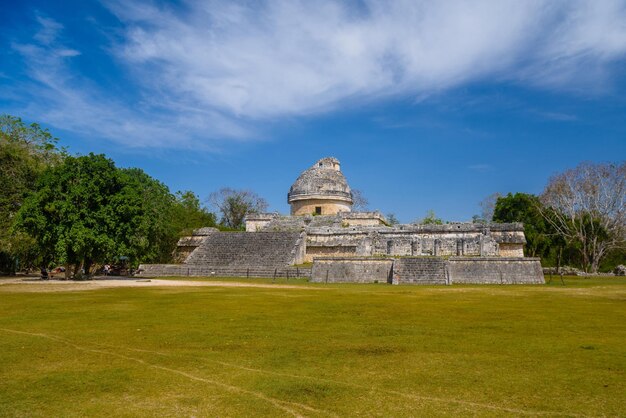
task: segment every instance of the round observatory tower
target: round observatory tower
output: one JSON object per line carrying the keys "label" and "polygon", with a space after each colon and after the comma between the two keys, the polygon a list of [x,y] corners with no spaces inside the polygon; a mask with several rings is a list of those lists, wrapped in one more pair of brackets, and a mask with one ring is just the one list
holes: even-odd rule
{"label": "round observatory tower", "polygon": [[350,212],[353,201],[351,191],[344,176],[340,170],[340,163],[336,158],[328,157],[320,160],[300,175],[291,187],[288,196],[288,202],[291,207],[291,215],[305,215],[309,214],[322,215],[332,215],[341,212]]}

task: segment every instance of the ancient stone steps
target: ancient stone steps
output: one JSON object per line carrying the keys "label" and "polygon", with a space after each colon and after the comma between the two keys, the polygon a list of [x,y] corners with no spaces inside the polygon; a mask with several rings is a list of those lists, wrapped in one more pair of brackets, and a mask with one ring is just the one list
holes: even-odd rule
{"label": "ancient stone steps", "polygon": [[401,258],[394,260],[393,275],[393,283],[398,284],[447,284],[447,278],[446,261],[442,259],[424,258],[416,257],[414,258]]}
{"label": "ancient stone steps", "polygon": [[269,269],[284,268],[293,262],[294,256],[293,252],[300,236],[300,232],[217,232],[208,236],[205,240],[188,258],[185,264],[189,266],[201,267],[205,269],[209,266],[214,269],[225,268],[247,269],[254,268]]}

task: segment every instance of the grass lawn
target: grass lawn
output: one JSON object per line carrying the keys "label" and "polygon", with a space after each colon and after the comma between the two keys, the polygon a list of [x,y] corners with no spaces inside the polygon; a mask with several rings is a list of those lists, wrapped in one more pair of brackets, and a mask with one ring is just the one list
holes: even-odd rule
{"label": "grass lawn", "polygon": [[558,279],[545,286],[457,286],[313,285],[291,280],[295,287],[175,287],[119,288],[78,291],[32,292],[34,284],[0,285],[0,416],[354,416],[426,416],[451,415],[500,416],[626,416],[626,280],[622,278],[566,278],[564,287]]}

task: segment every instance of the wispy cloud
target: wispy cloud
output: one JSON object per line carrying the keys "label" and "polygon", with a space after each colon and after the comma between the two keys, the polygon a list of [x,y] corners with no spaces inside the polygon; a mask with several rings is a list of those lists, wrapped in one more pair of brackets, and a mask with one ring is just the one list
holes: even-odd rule
{"label": "wispy cloud", "polygon": [[182,107],[173,103],[165,105],[156,102],[155,98],[135,103],[125,102],[74,69],[72,60],[81,54],[75,49],[65,46],[62,37],[63,25],[49,18],[36,16],[40,27],[30,43],[13,43],[11,48],[22,56],[26,73],[32,82],[17,82],[22,98],[28,98],[21,114],[66,130],[76,132],[94,139],[103,139],[134,147],[200,147],[217,151],[221,143],[215,139],[242,140],[251,136],[244,123],[234,123],[232,119],[210,109]]}
{"label": "wispy cloud", "polygon": [[[123,24],[122,36],[109,48],[116,61],[134,81],[142,96],[142,106],[115,99],[73,70],[72,59],[76,49],[63,47],[58,40],[62,25],[48,18],[38,18],[41,28],[32,44],[14,45],[25,56],[33,78],[49,89],[50,118],[71,125],[73,120],[86,120],[73,128],[80,130],[88,127],[118,140],[134,137],[137,145],[177,145],[214,138],[248,138],[259,124],[281,118],[321,113],[397,97],[412,97],[420,101],[432,94],[477,81],[496,81],[557,90],[598,89],[610,82],[612,65],[626,56],[626,4],[623,0],[433,1],[406,0],[388,1],[287,1],[233,2],[224,0],[188,1],[178,7],[156,2],[123,2],[119,0],[102,0]],[[36,71],[43,64],[52,71]]]}
{"label": "wispy cloud", "polygon": [[489,172],[494,170],[493,166],[488,164],[484,164],[480,163],[481,164],[473,164],[468,166],[467,168],[473,171],[481,173],[484,173]]}
{"label": "wispy cloud", "polygon": [[570,122],[577,121],[578,117],[572,114],[559,112],[549,112],[537,110],[530,109],[529,113],[533,114],[542,119],[560,122]]}
{"label": "wispy cloud", "polygon": [[587,78],[591,71],[594,80],[606,79],[606,66],[626,53],[626,12],[623,1],[482,1],[470,2],[455,0],[437,2],[417,1],[366,1],[355,11],[354,3],[322,0],[314,2],[270,1],[258,4],[211,1],[189,3],[184,11],[174,11],[149,4],[129,8],[126,3],[110,2],[110,7],[128,27],[118,56],[154,84],[168,86],[168,92],[178,97],[185,96],[199,103],[234,115],[257,118],[325,111],[357,100],[374,100],[395,95],[420,95],[489,77],[551,87],[563,88]]}

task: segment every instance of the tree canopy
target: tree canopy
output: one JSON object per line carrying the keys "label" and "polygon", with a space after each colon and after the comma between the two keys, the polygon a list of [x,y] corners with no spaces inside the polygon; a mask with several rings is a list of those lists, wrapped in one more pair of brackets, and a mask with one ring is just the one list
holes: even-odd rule
{"label": "tree canopy", "polygon": [[495,222],[520,222],[524,223],[524,229],[527,242],[525,246],[525,255],[533,257],[543,257],[548,256],[553,240],[554,231],[548,224],[541,211],[541,203],[538,197],[531,194],[521,193],[509,194],[505,196],[498,196],[495,205],[492,220]]}
{"label": "tree canopy", "polygon": [[583,266],[586,271],[597,272],[601,260],[613,250],[625,248],[626,242],[626,161],[619,164],[600,164],[584,163],[551,178],[541,196],[544,217],[558,232],[567,241],[578,249],[582,259]]}
{"label": "tree canopy", "polygon": [[390,212],[390,213],[387,214],[386,217],[388,224],[392,226],[400,223],[396,215],[395,214]]}
{"label": "tree canopy", "polygon": [[172,222],[179,235],[190,235],[194,229],[202,227],[213,227],[217,226],[216,216],[201,204],[199,197],[193,191],[180,191],[175,194],[176,199],[176,203],[174,207],[174,212],[172,216]]}
{"label": "tree canopy", "polygon": [[351,193],[353,202],[352,207],[352,211],[361,211],[361,212],[369,210],[369,202],[361,190],[357,189],[352,189]]}
{"label": "tree canopy", "polygon": [[254,192],[249,190],[238,190],[230,188],[224,188],[212,193],[209,198],[210,203],[216,208],[221,215],[221,224],[226,227],[233,229],[243,229],[246,215],[267,211],[268,203]]}
{"label": "tree canopy", "polygon": [[197,196],[190,192],[180,193],[177,198],[169,192],[168,188],[139,169],[118,169],[110,159],[102,155],[89,154],[81,157],[67,157],[62,164],[45,171],[40,178],[35,192],[27,198],[18,214],[17,227],[34,236],[45,262],[53,260],[63,264],[83,265],[87,273],[93,263],[113,259],[118,256],[125,256],[135,261],[150,262],[168,262],[180,233],[197,227],[214,225],[214,216],[200,207]]}
{"label": "tree canopy", "polygon": [[425,217],[417,220],[415,223],[419,224],[428,225],[441,225],[444,223],[442,219],[438,217],[437,216],[434,211],[435,210],[428,210]]}
{"label": "tree canopy", "polygon": [[21,119],[8,115],[0,115],[0,270],[14,271],[18,258],[25,262],[34,262],[38,255],[32,238],[25,233],[12,230],[14,219],[27,196],[34,192],[37,180],[46,168],[59,164],[64,155],[63,151],[58,149],[56,145],[57,141],[47,130],[42,128],[37,124],[26,125]]}

